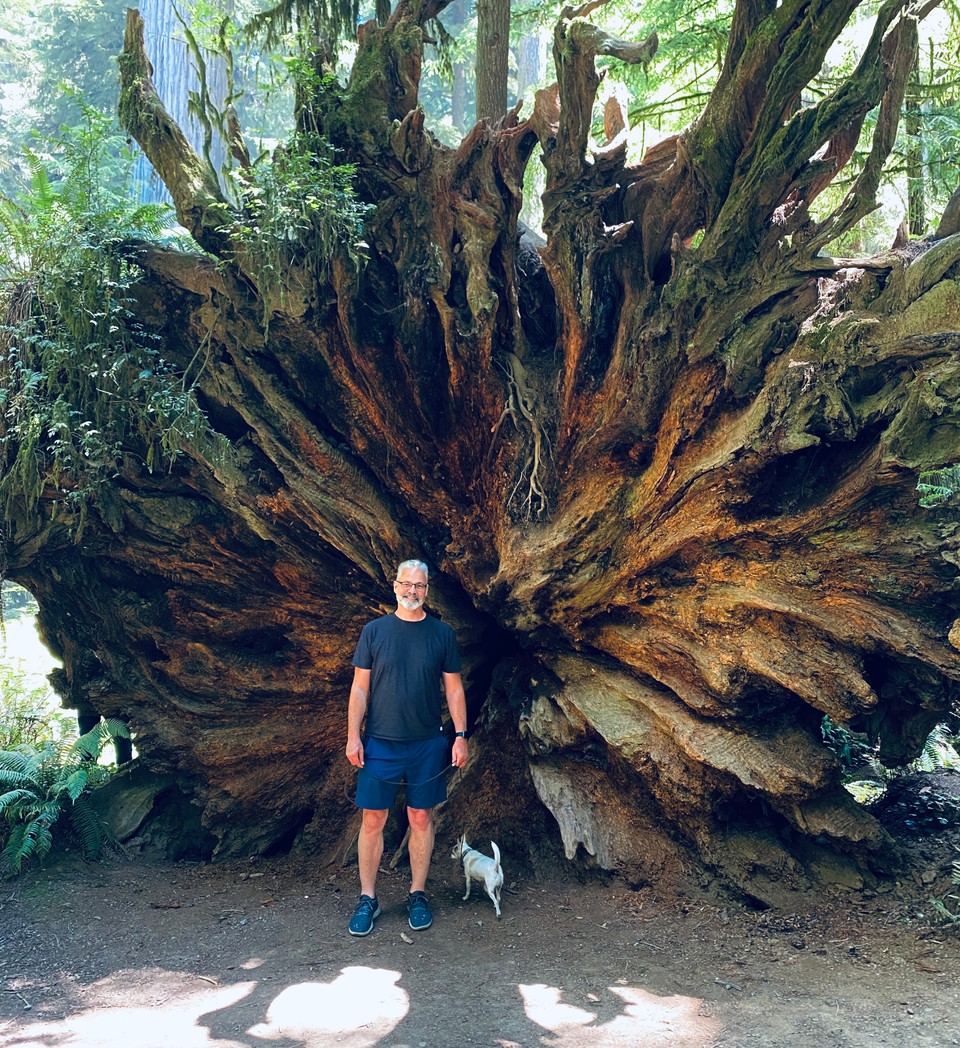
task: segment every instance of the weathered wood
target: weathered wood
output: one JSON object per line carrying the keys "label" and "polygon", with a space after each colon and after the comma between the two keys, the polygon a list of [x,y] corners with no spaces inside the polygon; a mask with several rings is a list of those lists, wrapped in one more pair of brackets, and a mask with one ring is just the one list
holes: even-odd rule
{"label": "weathered wood", "polygon": [[[169,475],[148,474],[132,455],[79,543],[42,513],[7,536],[8,574],[37,594],[47,638],[64,657],[68,684],[104,712],[129,719],[145,762],[174,771],[197,792],[221,856],[301,845],[340,858],[351,846],[350,774],[342,755],[350,654],[361,623],[389,605],[389,576],[398,560],[418,554],[437,568],[430,600],[461,636],[478,758],[451,801],[451,818],[487,820],[525,845],[533,795],[553,813],[566,855],[642,880],[674,874],[694,860],[768,903],[811,879],[852,886],[888,869],[892,841],[840,786],[838,766],[819,738],[823,715],[876,737],[887,761],[907,761],[959,693],[960,529],[953,511],[918,507],[917,472],[960,459],[960,317],[956,236],[868,261],[814,256],[824,230],[845,228],[871,191],[867,175],[856,201],[811,227],[804,207],[846,164],[865,111],[884,105],[874,161],[887,151],[914,36],[886,4],[855,79],[812,107],[796,108],[800,93],[857,4],[739,3],[721,83],[698,124],[629,167],[621,140],[594,151],[595,53],[628,52],[585,23],[588,8],[565,11],[555,39],[559,88],[539,94],[531,116],[476,127],[455,150],[433,140],[416,105],[423,20],[439,8],[400,1],[386,25],[365,25],[350,84],[315,104],[318,123],[358,171],[358,187],[372,204],[366,266],[335,257],[326,280],[282,301],[270,299],[206,209],[212,190],[187,151],[140,112],[154,105],[134,33],[125,51],[125,119],[170,186],[181,218],[223,265],[144,248],[137,317],[183,369],[203,344],[202,405],[233,451],[220,461],[189,445]],[[547,168],[543,260],[521,243],[518,219],[524,167],[538,142]]]}

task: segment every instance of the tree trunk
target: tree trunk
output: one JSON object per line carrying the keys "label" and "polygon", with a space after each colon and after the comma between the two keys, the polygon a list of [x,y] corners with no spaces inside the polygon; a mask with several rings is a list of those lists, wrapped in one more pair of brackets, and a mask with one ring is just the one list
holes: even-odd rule
{"label": "tree trunk", "polygon": [[477,0],[476,116],[478,120],[488,120],[494,123],[502,118],[507,112],[507,99],[509,66],[510,0]]}
{"label": "tree trunk", "polygon": [[907,137],[906,158],[907,184],[907,222],[909,234],[914,237],[922,237],[926,231],[926,201],[923,147],[923,119],[922,115],[923,95],[918,54],[908,84],[905,115],[905,129]]}
{"label": "tree trunk", "polygon": [[[69,688],[132,725],[142,759],[193,784],[221,856],[302,846],[340,856],[351,833],[350,768],[343,755],[350,655],[362,623],[391,605],[389,580],[399,560],[420,555],[434,565],[433,609],[456,627],[464,654],[475,758],[446,809],[451,826],[496,834],[515,853],[557,834],[568,858],[617,870],[636,884],[698,867],[771,904],[810,881],[859,886],[889,869],[893,842],[841,786],[838,764],[820,739],[823,716],[877,738],[886,763],[907,761],[959,694],[960,532],[955,510],[918,507],[917,472],[960,458],[959,237],[864,261],[827,258],[821,249],[872,209],[879,165],[890,150],[916,42],[915,25],[884,6],[855,77],[815,106],[793,107],[857,4],[738,4],[724,71],[699,122],[628,167],[622,136],[588,156],[599,55],[649,62],[654,45],[616,41],[567,8],[554,36],[558,87],[539,93],[531,117],[479,125],[453,150],[427,133],[416,102],[421,24],[444,5],[400,2],[386,27],[365,26],[351,82],[314,100],[324,134],[358,167],[357,188],[373,205],[363,267],[338,254],[322,278],[291,268],[283,298],[260,286],[189,149],[156,114],[134,11],[123,56],[124,119],[170,187],[181,221],[220,263],[144,246],[135,314],[180,368],[205,360],[197,387],[211,425],[230,442],[218,457],[185,437],[172,470],[149,473],[132,452],[79,537],[54,515],[54,489],[37,511],[8,511],[7,574],[37,595],[46,634],[63,657]],[[815,221],[808,205],[848,162],[865,115],[880,106],[871,155],[841,207]],[[523,168],[539,141],[547,170],[542,252],[517,235]]]}
{"label": "tree trunk", "polygon": [[540,29],[536,29],[522,37],[517,47],[517,98],[525,101],[528,110],[533,99],[527,95],[532,86],[537,84],[543,75],[544,61],[541,44],[542,38]]}
{"label": "tree trunk", "polygon": [[[226,159],[226,143],[218,128],[211,123],[208,112],[202,120],[189,106],[188,94],[207,98],[212,107],[221,111],[226,110],[228,90],[226,67],[223,57],[203,52],[203,74],[201,79],[184,38],[184,28],[180,18],[190,24],[189,12],[179,7],[175,0],[143,0],[141,7],[145,22],[146,44],[154,69],[154,81],[159,97],[174,120],[183,129],[194,148],[200,152],[220,178]],[[170,203],[169,193],[144,154],[139,154],[136,163],[136,176],[140,184],[140,200]]]}

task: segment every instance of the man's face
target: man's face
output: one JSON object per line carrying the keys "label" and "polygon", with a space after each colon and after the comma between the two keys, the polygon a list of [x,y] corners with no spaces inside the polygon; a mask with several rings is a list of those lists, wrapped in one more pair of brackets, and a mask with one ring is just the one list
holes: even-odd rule
{"label": "man's face", "polygon": [[424,602],[427,589],[427,579],[425,573],[420,569],[404,569],[399,573],[398,578],[394,583],[394,590],[398,605],[408,611],[416,611],[420,609]]}

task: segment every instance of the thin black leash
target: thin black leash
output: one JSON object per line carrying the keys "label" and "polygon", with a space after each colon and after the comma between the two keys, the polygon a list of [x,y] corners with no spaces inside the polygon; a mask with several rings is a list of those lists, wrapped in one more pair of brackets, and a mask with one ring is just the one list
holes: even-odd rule
{"label": "thin black leash", "polygon": [[[462,767],[450,765],[445,767],[437,774],[427,779],[414,783],[410,783],[405,780],[388,780],[380,777],[369,771],[366,773],[372,778],[381,783],[408,787],[426,785],[438,779],[451,771],[462,773]],[[347,800],[353,800],[349,793],[349,784],[345,784],[344,789],[344,795]],[[357,776],[361,769],[354,766]]]}

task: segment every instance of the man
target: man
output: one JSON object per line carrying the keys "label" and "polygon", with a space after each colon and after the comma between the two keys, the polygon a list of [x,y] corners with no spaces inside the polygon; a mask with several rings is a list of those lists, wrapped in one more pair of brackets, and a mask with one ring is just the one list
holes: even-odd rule
{"label": "man", "polygon": [[466,738],[466,705],[454,630],[423,610],[428,587],[428,567],[420,560],[408,560],[399,565],[394,586],[397,610],[364,626],[352,661],[355,671],[349,699],[346,757],[359,769],[355,804],[363,810],[358,845],[361,897],[348,927],[351,935],[366,936],[381,912],[376,894],[376,881],[384,845],[383,830],[400,781],[405,783],[410,834],[408,845],[412,882],[407,904],[409,925],[414,931],[428,928],[433,920],[425,889],[434,843],[433,809],[446,798],[446,742],[441,732],[440,682],[456,733],[451,756],[453,767],[464,767],[468,757]]}

